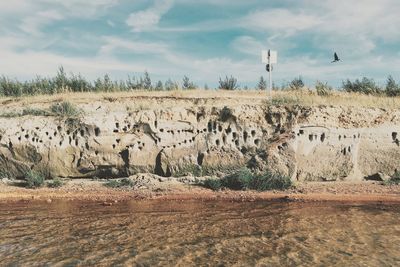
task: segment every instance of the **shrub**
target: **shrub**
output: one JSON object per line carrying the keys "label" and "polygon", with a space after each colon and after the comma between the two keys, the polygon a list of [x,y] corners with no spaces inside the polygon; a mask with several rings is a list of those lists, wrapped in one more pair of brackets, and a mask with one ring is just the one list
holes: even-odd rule
{"label": "shrub", "polygon": [[192,89],[196,89],[197,87],[194,83],[190,81],[190,79],[186,76],[183,77],[182,89],[190,90]]}
{"label": "shrub", "polygon": [[155,87],[155,90],[162,91],[164,88],[163,83],[160,81],[158,81]]}
{"label": "shrub", "polygon": [[260,191],[275,190],[284,190],[293,187],[293,183],[289,177],[276,173],[269,171],[267,171],[261,174],[253,174],[248,168],[243,168],[219,180],[217,179],[208,179],[203,181],[202,185],[207,188],[214,190],[219,190],[222,188],[228,188],[234,190],[248,190],[248,189]]}
{"label": "shrub", "polygon": [[223,186],[221,180],[217,178],[210,178],[205,180],[204,180],[202,185],[206,188],[216,191],[221,190]]}
{"label": "shrub", "polygon": [[45,179],[44,175],[41,174],[33,171],[30,171],[25,174],[24,178],[26,182],[26,186],[29,188],[37,188],[42,187],[45,181]]}
{"label": "shrub", "polygon": [[327,83],[323,83],[319,81],[317,81],[315,87],[318,95],[321,96],[326,96],[331,94],[332,88]]}
{"label": "shrub", "polygon": [[152,88],[151,78],[150,77],[148,72],[146,70],[144,74],[143,85],[142,83],[143,89],[147,90],[151,90]]}
{"label": "shrub", "polygon": [[222,80],[220,77],[219,84],[219,89],[230,90],[234,90],[239,88],[237,81],[237,79],[232,76],[230,77],[226,76],[225,80]]}
{"label": "shrub", "polygon": [[135,186],[134,185],[133,181],[127,178],[122,178],[124,179],[116,180],[111,180],[107,181],[104,185],[107,187],[114,188],[131,187]]}
{"label": "shrub", "polygon": [[266,90],[267,86],[267,83],[263,76],[261,76],[259,81],[257,85],[257,89],[262,90]]}
{"label": "shrub", "polygon": [[47,187],[52,188],[58,188],[62,186],[63,186],[63,181],[62,183],[61,179],[57,178],[55,178],[51,181],[50,181],[47,183]]}
{"label": "shrub", "polygon": [[179,88],[178,84],[170,79],[168,79],[165,83],[165,89],[169,91],[178,90]]}
{"label": "shrub", "polygon": [[76,116],[80,114],[80,112],[74,105],[69,102],[65,101],[62,101],[64,102],[53,104],[50,108],[51,112],[55,115],[68,117],[72,117]]}
{"label": "shrub", "polygon": [[392,76],[389,76],[387,80],[385,91],[385,92],[387,96],[400,96],[400,87],[395,81]]}
{"label": "shrub", "polygon": [[370,94],[380,94],[381,92],[380,88],[377,86],[373,79],[371,79],[364,77],[361,81],[357,79],[353,82],[352,82],[348,79],[344,82],[343,83],[342,87],[344,91],[349,92],[353,92],[365,94],[369,95]]}
{"label": "shrub", "polygon": [[32,108],[25,108],[22,112],[22,116],[28,115],[39,116],[49,116],[51,115],[48,111],[40,109]]}
{"label": "shrub", "polygon": [[293,184],[290,178],[291,177],[286,176],[276,173],[274,173],[270,171],[267,171],[262,174],[254,176],[251,184],[251,188],[259,191],[274,190],[284,190],[289,188],[293,186]]}
{"label": "shrub", "polygon": [[301,76],[297,77],[299,78],[295,78],[290,82],[289,87],[289,89],[294,90],[298,90],[303,88],[304,87],[304,83]]}
{"label": "shrub", "polygon": [[253,179],[253,175],[250,170],[246,168],[242,168],[232,174],[225,176],[222,180],[222,185],[227,188],[229,188],[235,190],[243,190],[250,189],[251,185],[251,180]]}

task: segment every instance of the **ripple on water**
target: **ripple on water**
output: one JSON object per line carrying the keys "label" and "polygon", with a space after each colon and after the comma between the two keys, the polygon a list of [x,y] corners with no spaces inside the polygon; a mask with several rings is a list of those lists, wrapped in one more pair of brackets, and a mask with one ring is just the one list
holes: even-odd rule
{"label": "ripple on water", "polygon": [[255,265],[284,266],[335,265],[339,266],[352,265],[366,266],[400,265],[400,206],[279,203],[259,202],[244,203],[221,201],[214,202],[194,201],[178,202],[168,201],[129,202],[107,207],[96,204],[57,201],[50,204],[26,203],[0,205],[0,257],[3,265],[55,265],[64,266],[87,265],[156,265],[160,266],[223,265],[228,266],[233,265],[244,266]]}

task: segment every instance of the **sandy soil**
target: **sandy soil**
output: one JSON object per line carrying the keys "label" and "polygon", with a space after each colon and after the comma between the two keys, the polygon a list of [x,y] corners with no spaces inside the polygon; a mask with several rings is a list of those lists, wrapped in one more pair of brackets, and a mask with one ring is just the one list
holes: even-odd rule
{"label": "sandy soil", "polygon": [[50,188],[28,189],[14,185],[0,182],[0,202],[35,201],[51,202],[55,200],[96,201],[100,202],[105,205],[111,205],[116,202],[132,200],[145,200],[154,199],[177,200],[191,200],[196,199],[203,200],[224,199],[222,200],[243,201],[268,200],[279,201],[324,201],[347,202],[369,202],[400,203],[400,185],[392,185],[390,186],[382,185],[377,182],[362,182],[358,183],[336,182],[315,182],[298,184],[296,188],[284,191],[271,191],[265,192],[224,190],[216,192],[196,186],[178,183],[166,183],[161,186],[150,189],[114,189],[105,187],[101,181],[83,180],[75,180],[67,183],[62,187],[54,189]]}

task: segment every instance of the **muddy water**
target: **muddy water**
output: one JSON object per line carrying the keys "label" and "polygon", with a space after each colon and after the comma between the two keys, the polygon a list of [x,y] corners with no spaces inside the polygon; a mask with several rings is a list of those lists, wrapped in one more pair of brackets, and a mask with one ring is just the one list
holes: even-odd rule
{"label": "muddy water", "polygon": [[107,208],[98,203],[79,203],[71,202],[0,204],[0,266],[85,266],[89,265],[104,266],[110,265],[149,266],[300,266],[400,266],[400,206],[332,204],[309,204],[287,203],[253,202],[248,203],[187,201],[183,202],[161,201],[119,203]]}

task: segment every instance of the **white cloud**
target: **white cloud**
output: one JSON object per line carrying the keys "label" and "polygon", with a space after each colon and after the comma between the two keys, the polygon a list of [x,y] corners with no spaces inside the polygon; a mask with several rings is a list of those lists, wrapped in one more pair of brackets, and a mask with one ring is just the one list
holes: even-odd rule
{"label": "white cloud", "polygon": [[58,11],[54,10],[45,10],[47,11],[42,11],[37,13],[36,15],[23,18],[21,24],[19,28],[26,33],[34,35],[40,35],[41,33],[40,29],[45,25],[49,24],[54,21],[61,20],[64,18]]}
{"label": "white cloud", "polygon": [[246,28],[253,30],[264,30],[276,32],[278,31],[283,33],[290,34],[296,33],[296,32],[309,29],[316,26],[321,23],[320,19],[316,16],[307,14],[301,11],[297,12],[292,11],[287,9],[267,9],[269,10],[258,11],[251,13],[243,18],[241,25]]}
{"label": "white cloud", "polygon": [[173,1],[171,0],[155,0],[154,5],[149,8],[148,9],[132,13],[130,15],[126,21],[127,25],[131,27],[133,32],[141,32],[150,30],[157,26],[162,16],[172,7]]}

